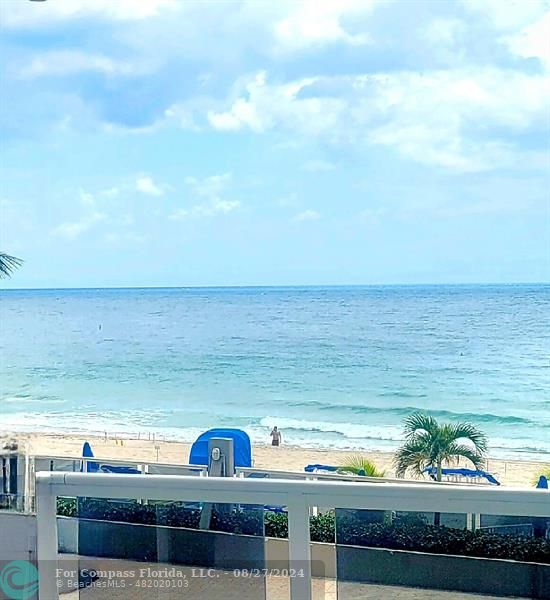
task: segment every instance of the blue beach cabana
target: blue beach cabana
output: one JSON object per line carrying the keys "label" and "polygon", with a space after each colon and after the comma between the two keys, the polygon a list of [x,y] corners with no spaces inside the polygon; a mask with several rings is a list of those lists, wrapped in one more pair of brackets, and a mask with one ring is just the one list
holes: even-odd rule
{"label": "blue beach cabana", "polygon": [[239,429],[223,428],[215,428],[202,433],[193,444],[190,451],[189,464],[194,465],[208,465],[208,448],[209,440],[213,438],[229,438],[233,440],[234,444],[234,459],[236,467],[252,467],[252,454],[250,438],[247,433]]}

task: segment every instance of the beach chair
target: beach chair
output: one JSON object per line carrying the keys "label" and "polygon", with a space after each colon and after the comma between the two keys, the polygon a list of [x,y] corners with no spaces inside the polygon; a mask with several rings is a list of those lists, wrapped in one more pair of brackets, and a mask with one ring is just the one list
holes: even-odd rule
{"label": "beach chair", "polygon": [[311,464],[304,467],[304,471],[308,473],[314,473],[319,471],[328,472],[338,472],[340,467],[326,465],[318,464]]}
{"label": "beach chair", "polygon": [[[80,469],[81,472],[94,473],[101,472],[106,473],[129,474],[139,474],[142,472],[134,467],[126,466],[119,466],[104,464],[94,461],[83,460]],[[94,454],[90,444],[86,441],[83,446],[82,455],[83,459],[94,458]]]}
{"label": "beach chair", "polygon": [[92,450],[91,445],[86,441],[83,446],[82,453],[82,461],[80,471],[89,473],[94,472],[98,472],[99,468],[99,463],[94,461],[92,462],[84,459],[94,458],[94,454]]}
{"label": "beach chair", "polygon": [[[495,485],[500,486],[500,483],[492,474],[482,470],[478,470],[462,468],[443,468],[441,471],[444,481],[458,483],[487,483],[491,485]],[[432,480],[436,481],[437,475],[437,468],[432,466],[426,468],[423,472],[428,474]]]}

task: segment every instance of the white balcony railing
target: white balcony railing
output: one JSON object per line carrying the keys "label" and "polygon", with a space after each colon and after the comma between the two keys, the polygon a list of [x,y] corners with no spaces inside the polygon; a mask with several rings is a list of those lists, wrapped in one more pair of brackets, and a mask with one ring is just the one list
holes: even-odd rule
{"label": "white balcony railing", "polygon": [[[35,509],[35,473],[42,471],[71,472],[88,472],[88,462],[98,470],[103,471],[104,467],[131,467],[144,474],[188,476],[206,476],[208,472],[208,467],[198,465],[151,462],[126,459],[98,457],[86,458],[79,456],[67,456],[41,455],[25,453],[12,453],[2,457],[17,456],[17,491],[3,494],[10,508],[21,512],[32,513]],[[237,467],[235,470],[238,477],[262,477],[276,479],[335,481],[352,481],[358,479],[354,476],[337,473],[317,473],[295,472],[254,467]],[[388,478],[373,478],[363,477],[361,481],[370,481],[374,483],[382,483],[387,482],[404,483],[403,480]],[[0,474],[0,489],[4,490],[10,487],[8,474],[3,470]],[[418,483],[430,484],[430,480]]]}
{"label": "white balcony railing", "polygon": [[54,600],[58,598],[56,583],[55,563],[57,556],[56,498],[60,496],[120,499],[127,498],[153,498],[157,500],[243,504],[278,505],[287,506],[290,569],[295,565],[304,570],[304,577],[290,578],[291,600],[311,600],[310,542],[309,519],[310,507],[318,506],[344,508],[405,511],[463,513],[494,515],[544,517],[550,518],[550,494],[544,490],[528,490],[433,484],[375,483],[324,481],[295,481],[276,479],[187,477],[164,475],[129,475],[43,472],[37,474],[36,483],[37,503],[37,531],[39,574],[39,600]]}

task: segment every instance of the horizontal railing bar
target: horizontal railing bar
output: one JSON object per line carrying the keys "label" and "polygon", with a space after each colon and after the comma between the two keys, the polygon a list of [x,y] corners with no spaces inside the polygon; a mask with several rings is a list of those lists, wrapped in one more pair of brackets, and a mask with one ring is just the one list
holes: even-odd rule
{"label": "horizontal railing bar", "polygon": [[162,463],[151,460],[124,459],[116,458],[88,457],[58,456],[36,455],[31,455],[30,459],[37,459],[41,461],[58,461],[66,463],[73,462],[81,462],[119,465],[145,465],[157,467],[194,470],[207,470],[207,465],[197,465],[169,463]]}
{"label": "horizontal railing bar", "polygon": [[110,498],[145,498],[161,500],[171,500],[253,504],[284,504],[290,496],[302,495],[309,506],[344,508],[430,512],[476,513],[515,516],[550,517],[550,494],[544,490],[534,490],[473,487],[459,485],[384,483],[379,483],[320,481],[299,481],[279,479],[231,478],[204,478],[168,475],[143,475],[68,473],[43,472],[37,474],[37,481],[49,483],[52,493],[61,496],[80,496]]}
{"label": "horizontal railing bar", "polygon": [[[264,474],[272,476],[280,475],[281,478],[288,479],[303,480],[316,479],[320,481],[333,481],[366,482],[378,484],[383,483],[409,484],[413,483],[421,485],[432,485],[435,483],[431,480],[410,480],[401,478],[360,476],[348,474],[334,473],[310,472],[299,472],[256,468],[252,467],[239,467],[235,469],[237,474]],[[488,484],[474,483],[468,483],[469,486],[484,486]],[[438,484],[440,485],[457,485],[454,483],[445,481]]]}

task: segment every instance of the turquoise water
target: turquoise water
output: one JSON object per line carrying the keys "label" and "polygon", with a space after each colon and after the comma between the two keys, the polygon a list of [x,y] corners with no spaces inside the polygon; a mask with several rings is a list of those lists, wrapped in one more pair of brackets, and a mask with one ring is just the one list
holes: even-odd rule
{"label": "turquoise water", "polygon": [[550,454],[550,285],[505,286],[404,286],[308,288],[9,290],[0,291],[0,429],[134,433],[147,431],[190,440],[212,425],[244,427],[256,442],[267,441],[270,426],[278,424],[288,444],[345,448],[393,448],[400,442],[402,418],[415,409],[425,410],[442,419],[474,421],[490,435],[493,455],[547,458]]}

